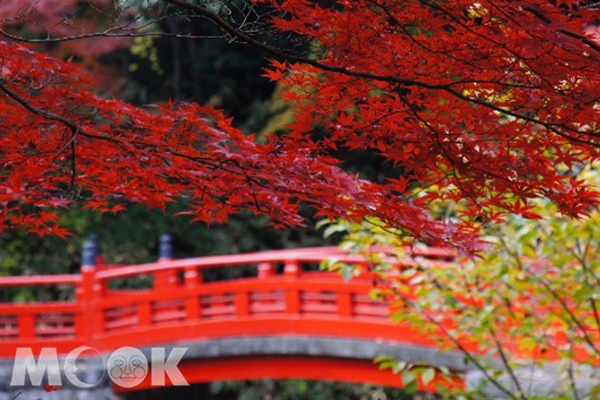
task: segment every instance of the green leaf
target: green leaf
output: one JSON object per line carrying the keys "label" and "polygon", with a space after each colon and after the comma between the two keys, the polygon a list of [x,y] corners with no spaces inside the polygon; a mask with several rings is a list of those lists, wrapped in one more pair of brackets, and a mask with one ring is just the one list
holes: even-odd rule
{"label": "green leaf", "polygon": [[577,303],[581,303],[588,299],[593,293],[595,291],[590,286],[584,285],[576,291],[574,295],[574,298]]}
{"label": "green leaf", "polygon": [[421,375],[421,379],[423,383],[423,384],[427,385],[428,384],[434,379],[435,375],[435,369],[431,368],[427,368],[429,369],[425,369]]}
{"label": "green leaf", "polygon": [[526,337],[519,342],[519,346],[520,348],[525,350],[529,349],[533,349],[537,344],[536,340],[532,337]]}
{"label": "green leaf", "polygon": [[394,360],[394,357],[390,355],[379,355],[381,356],[377,356],[373,361],[373,363],[377,364],[388,361]]}
{"label": "green leaf", "polygon": [[397,361],[396,366],[395,364],[392,368],[392,372],[395,374],[406,369],[407,365],[408,365],[406,362],[402,361]]}
{"label": "green leaf", "polygon": [[444,297],[445,303],[445,304],[452,308],[457,308],[458,303],[454,295],[448,295]]}
{"label": "green leaf", "polygon": [[415,380],[405,385],[404,390],[409,393],[413,393],[417,391],[418,387],[418,384],[416,380]]}
{"label": "green leaf", "polygon": [[408,385],[411,383],[416,381],[416,375],[411,371],[403,371],[403,373],[401,375],[404,385]]}
{"label": "green leaf", "polygon": [[324,238],[327,238],[332,235],[336,233],[345,232],[346,230],[346,226],[339,224],[334,224],[336,225],[331,225],[327,227],[324,231],[324,235],[323,233]]}

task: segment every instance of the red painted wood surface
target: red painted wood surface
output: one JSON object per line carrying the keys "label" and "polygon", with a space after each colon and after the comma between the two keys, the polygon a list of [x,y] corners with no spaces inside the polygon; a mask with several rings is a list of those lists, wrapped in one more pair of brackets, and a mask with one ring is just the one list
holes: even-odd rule
{"label": "red painted wood surface", "polygon": [[[388,370],[380,370],[369,361],[326,357],[302,356],[262,356],[260,357],[225,357],[182,362],[177,366],[188,383],[210,382],[224,380],[238,380],[261,379],[294,379],[327,380],[376,385],[403,388],[402,378]],[[419,379],[419,390],[429,392],[437,392],[440,386],[447,388],[456,387],[463,387],[463,382],[457,375],[449,380],[438,375],[429,384],[424,384]],[[150,372],[143,382],[133,388],[114,387],[116,392],[125,392],[133,390],[152,389]],[[166,376],[166,383],[170,385],[170,379]]]}
{"label": "red painted wood surface", "polygon": [[[75,296],[72,302],[46,302],[22,304],[0,304],[0,357],[13,358],[17,347],[32,347],[35,355],[42,347],[56,347],[59,353],[65,353],[81,345],[91,346],[102,352],[125,346],[149,346],[182,341],[253,335],[314,335],[384,340],[436,347],[436,342],[416,333],[407,326],[390,323],[388,305],[371,300],[372,277],[366,273],[348,282],[335,273],[304,270],[307,264],[314,264],[333,256],[348,263],[365,261],[357,256],[345,256],[335,246],[176,260],[160,260],[156,263],[116,266],[83,266],[81,274],[44,276],[0,277],[0,286],[71,285],[75,287]],[[315,358],[312,364],[304,358],[290,368],[290,358],[257,357],[244,367],[229,368],[232,360],[215,360],[209,368],[206,361],[199,362],[197,370],[186,367],[192,381],[200,379],[231,379],[267,376],[282,378],[324,378],[401,385],[400,381],[367,362]],[[229,268],[254,264],[256,275],[250,277],[209,282],[202,280],[203,271],[210,268]],[[152,275],[152,286],[145,289],[111,289],[111,282]],[[453,254],[443,249],[429,249],[425,255],[443,262]],[[283,272],[277,273],[277,266],[283,267]]]}

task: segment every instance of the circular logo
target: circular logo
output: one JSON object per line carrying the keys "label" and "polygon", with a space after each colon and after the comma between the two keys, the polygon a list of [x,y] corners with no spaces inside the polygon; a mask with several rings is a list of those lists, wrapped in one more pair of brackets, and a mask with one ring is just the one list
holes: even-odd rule
{"label": "circular logo", "polygon": [[80,346],[69,353],[66,357],[63,364],[63,368],[66,378],[75,386],[81,388],[90,388],[98,384],[102,379],[104,375],[104,370],[102,367],[98,368],[98,365],[104,365],[104,358],[97,350],[88,346]]}
{"label": "circular logo", "polygon": [[116,385],[127,388],[133,387],[141,383],[147,375],[148,369],[148,363],[147,359],[141,351],[132,347],[122,347],[112,353],[108,360],[107,367],[108,372],[111,379]]}

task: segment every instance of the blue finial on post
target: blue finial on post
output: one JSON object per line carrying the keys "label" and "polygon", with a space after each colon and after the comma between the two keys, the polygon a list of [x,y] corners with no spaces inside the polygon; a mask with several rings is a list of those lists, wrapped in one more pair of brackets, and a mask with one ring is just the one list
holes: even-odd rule
{"label": "blue finial on post", "polygon": [[82,252],[82,265],[87,266],[95,266],[96,264],[97,258],[100,253],[100,248],[98,236],[96,233],[93,233],[88,236],[88,239],[84,242]]}
{"label": "blue finial on post", "polygon": [[165,233],[160,236],[159,243],[159,260],[168,260],[173,258],[173,253],[172,238],[170,234]]}

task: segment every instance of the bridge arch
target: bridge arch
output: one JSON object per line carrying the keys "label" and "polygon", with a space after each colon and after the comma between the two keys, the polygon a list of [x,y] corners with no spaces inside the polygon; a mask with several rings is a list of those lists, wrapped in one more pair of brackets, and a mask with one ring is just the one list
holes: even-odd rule
{"label": "bridge arch", "polygon": [[[399,360],[410,362],[423,362],[433,365],[442,366],[457,372],[464,372],[469,369],[461,354],[456,352],[440,352],[432,348],[388,341],[318,336],[282,335],[235,337],[184,342],[165,346],[167,354],[175,347],[182,347],[188,349],[179,365],[183,375],[190,384],[227,380],[282,379],[301,379],[339,381],[393,387],[403,387],[401,379],[389,370],[381,370],[373,366],[373,359],[380,355],[390,355]],[[441,381],[434,381],[427,385],[421,385],[420,389],[426,391],[435,391],[436,386]],[[148,377],[143,383],[133,390],[152,388]],[[149,356],[151,350],[147,348],[142,350]],[[120,392],[128,389],[115,388]],[[460,385],[461,381],[457,380],[455,384]]]}

